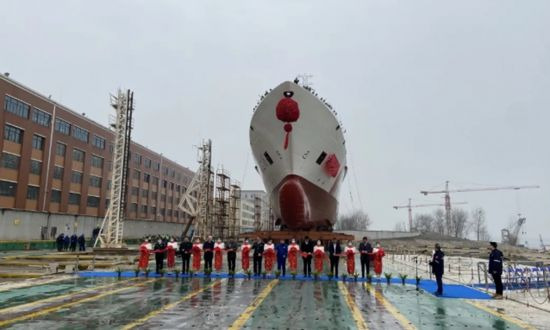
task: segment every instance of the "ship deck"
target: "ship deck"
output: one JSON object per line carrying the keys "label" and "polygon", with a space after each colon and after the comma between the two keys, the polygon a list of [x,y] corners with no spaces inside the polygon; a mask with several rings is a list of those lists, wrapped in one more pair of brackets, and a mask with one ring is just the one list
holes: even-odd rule
{"label": "ship deck", "polygon": [[[475,328],[512,329],[539,329],[550,322],[550,314],[507,301],[491,301],[484,292],[459,286],[447,287],[445,297],[434,297],[430,280],[423,280],[418,291],[410,279],[403,285],[398,277],[388,285],[385,278],[375,279],[370,283],[362,279],[330,280],[324,276],[317,280],[288,276],[279,279],[272,276],[248,279],[243,273],[231,278],[224,271],[207,276],[197,274],[193,277],[176,277],[174,273],[161,277],[151,273],[147,278],[143,273],[137,278],[132,270],[128,269],[119,276],[115,271],[88,271],[43,282],[28,281],[28,285],[0,286],[0,328],[21,329],[92,329],[143,329],[160,328],[177,329],[415,329]],[[384,270],[396,274],[399,270],[389,263]]]}

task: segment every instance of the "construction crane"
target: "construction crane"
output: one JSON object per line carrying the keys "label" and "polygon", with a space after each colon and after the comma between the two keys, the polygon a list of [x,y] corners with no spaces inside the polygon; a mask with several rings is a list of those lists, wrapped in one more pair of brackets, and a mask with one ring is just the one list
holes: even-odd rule
{"label": "construction crane", "polygon": [[508,229],[502,229],[501,232],[501,239],[502,243],[506,243],[510,245],[514,246],[518,244],[520,232],[522,227],[525,223],[526,222],[526,218],[521,216],[521,214],[518,215],[518,220]]}
{"label": "construction crane", "polygon": [[[412,208],[426,207],[441,206],[445,206],[445,204],[438,203],[424,204],[420,204],[412,205],[411,202],[411,198],[408,199],[408,205],[394,206],[392,207],[397,210],[400,209],[407,208],[408,210],[409,224],[409,231],[412,232],[413,228],[413,224],[412,226],[413,221],[412,212]],[[467,202],[456,202],[455,205],[463,204],[467,204]]]}
{"label": "construction crane", "polygon": [[449,227],[451,223],[451,204],[450,193],[463,192],[491,191],[502,190],[509,190],[532,189],[537,189],[541,187],[537,185],[515,186],[489,187],[481,188],[477,188],[459,189],[449,190],[449,181],[446,181],[445,188],[444,190],[434,191],[421,191],[419,192],[425,195],[432,194],[445,194],[445,214],[447,227]]}
{"label": "construction crane", "polygon": [[541,247],[541,252],[547,252],[547,250],[546,245],[545,245],[541,234],[539,234],[539,236]]}

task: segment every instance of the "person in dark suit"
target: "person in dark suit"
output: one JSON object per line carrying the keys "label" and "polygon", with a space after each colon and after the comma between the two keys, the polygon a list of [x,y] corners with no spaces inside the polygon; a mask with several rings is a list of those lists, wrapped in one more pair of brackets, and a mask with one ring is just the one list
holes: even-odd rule
{"label": "person in dark suit", "polygon": [[310,241],[308,236],[306,236],[304,240],[301,244],[300,249],[302,253],[303,268],[304,276],[307,277],[311,277],[311,263],[313,256],[313,251],[314,245],[312,241]]}
{"label": "person in dark suit", "polygon": [[86,250],[85,243],[85,239],[84,234],[81,234],[78,238],[79,251],[84,251]]}
{"label": "person in dark suit", "polygon": [[370,259],[373,249],[371,245],[368,241],[368,238],[365,236],[359,246],[358,250],[360,254],[361,268],[362,274],[362,278],[365,278],[365,268],[366,270],[367,276],[370,272]]}
{"label": "person in dark suit", "polygon": [[64,234],[62,233],[56,238],[57,248],[58,252],[61,252],[63,250],[64,240]]}
{"label": "person in dark suit", "polygon": [[209,235],[207,241],[203,243],[204,259],[204,270],[212,270],[212,263],[214,252],[213,253],[214,247],[214,243],[213,239],[211,235]]}
{"label": "person in dark suit", "polygon": [[190,241],[188,237],[184,237],[179,247],[180,253],[182,260],[182,274],[186,274],[189,273],[190,259],[192,247],[192,243]]}
{"label": "person in dark suit", "polygon": [[225,250],[227,251],[228,269],[229,272],[235,272],[236,256],[238,246],[237,242],[233,239],[232,239],[226,244],[225,245]]}
{"label": "person in dark suit", "polygon": [[503,270],[503,253],[497,249],[497,242],[490,242],[490,250],[491,250],[489,258],[489,272],[493,278],[495,285],[496,292],[493,296],[494,299],[503,299],[503,289],[502,278],[501,278]]}
{"label": "person in dark suit", "polygon": [[159,238],[157,242],[154,246],[155,257],[156,265],[156,274],[160,273],[163,268],[164,265],[165,251],[166,246],[164,242]]}
{"label": "person in dark suit", "polygon": [[260,238],[258,237],[255,243],[254,243],[252,247],[253,255],[253,264],[254,274],[255,276],[259,276],[261,272],[262,262],[262,258],[264,250],[264,244]]}
{"label": "person in dark suit", "polygon": [[326,250],[328,251],[329,255],[331,272],[332,272],[337,279],[338,276],[338,272],[339,258],[342,251],[340,244],[340,242],[334,238],[329,243]]}
{"label": "person in dark suit", "polygon": [[68,234],[64,236],[64,239],[63,250],[66,251],[69,249],[70,243],[70,237]]}
{"label": "person in dark suit", "polygon": [[444,254],[439,243],[435,243],[435,249],[433,253],[432,260],[429,264],[432,268],[432,273],[435,275],[437,284],[437,291],[434,293],[439,296],[443,294],[443,288],[442,277],[444,273]]}

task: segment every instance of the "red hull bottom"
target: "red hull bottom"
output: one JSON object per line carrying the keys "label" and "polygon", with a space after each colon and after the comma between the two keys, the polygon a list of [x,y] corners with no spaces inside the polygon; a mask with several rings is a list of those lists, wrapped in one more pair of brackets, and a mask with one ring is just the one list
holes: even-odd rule
{"label": "red hull bottom", "polygon": [[279,214],[277,214],[283,227],[292,230],[332,230],[332,224],[336,221],[337,201],[332,195],[301,177],[293,175],[287,177],[275,188],[273,196],[275,197],[274,204],[279,206]]}

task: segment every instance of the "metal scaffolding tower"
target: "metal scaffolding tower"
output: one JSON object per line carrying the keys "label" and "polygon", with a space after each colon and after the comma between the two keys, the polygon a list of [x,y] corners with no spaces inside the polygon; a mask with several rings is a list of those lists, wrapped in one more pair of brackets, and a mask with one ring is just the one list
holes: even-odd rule
{"label": "metal scaffolding tower", "polygon": [[212,145],[211,140],[207,140],[199,149],[199,167],[192,180],[182,197],[178,205],[179,209],[189,216],[189,220],[187,222],[182,235],[187,236],[192,224],[194,227],[194,236],[203,237],[211,233],[212,221],[211,213],[212,209],[212,198],[211,194],[213,187],[213,173],[211,169],[211,157]]}
{"label": "metal scaffolding tower", "polygon": [[99,242],[101,248],[121,248],[123,244],[123,225],[126,206],[127,185],[128,173],[129,154],[131,139],[133,104],[133,92],[129,90],[124,93],[120,89],[116,97],[111,94],[111,105],[115,108],[116,114],[112,126],[115,131],[115,138],[113,154],[113,167],[111,180],[110,203],[104,219],[101,226],[99,235],[94,243],[95,248]]}
{"label": "metal scaffolding tower", "polygon": [[231,184],[230,197],[230,202],[229,206],[230,210],[229,221],[229,231],[228,236],[231,238],[237,238],[240,233],[240,221],[241,215],[240,211],[241,197],[241,192],[240,183],[235,181]]}
{"label": "metal scaffolding tower", "polygon": [[216,221],[212,229],[213,236],[224,239],[228,236],[229,226],[229,215],[230,211],[229,207],[230,199],[230,178],[229,173],[222,168],[217,170],[216,177],[215,211],[215,215]]}

